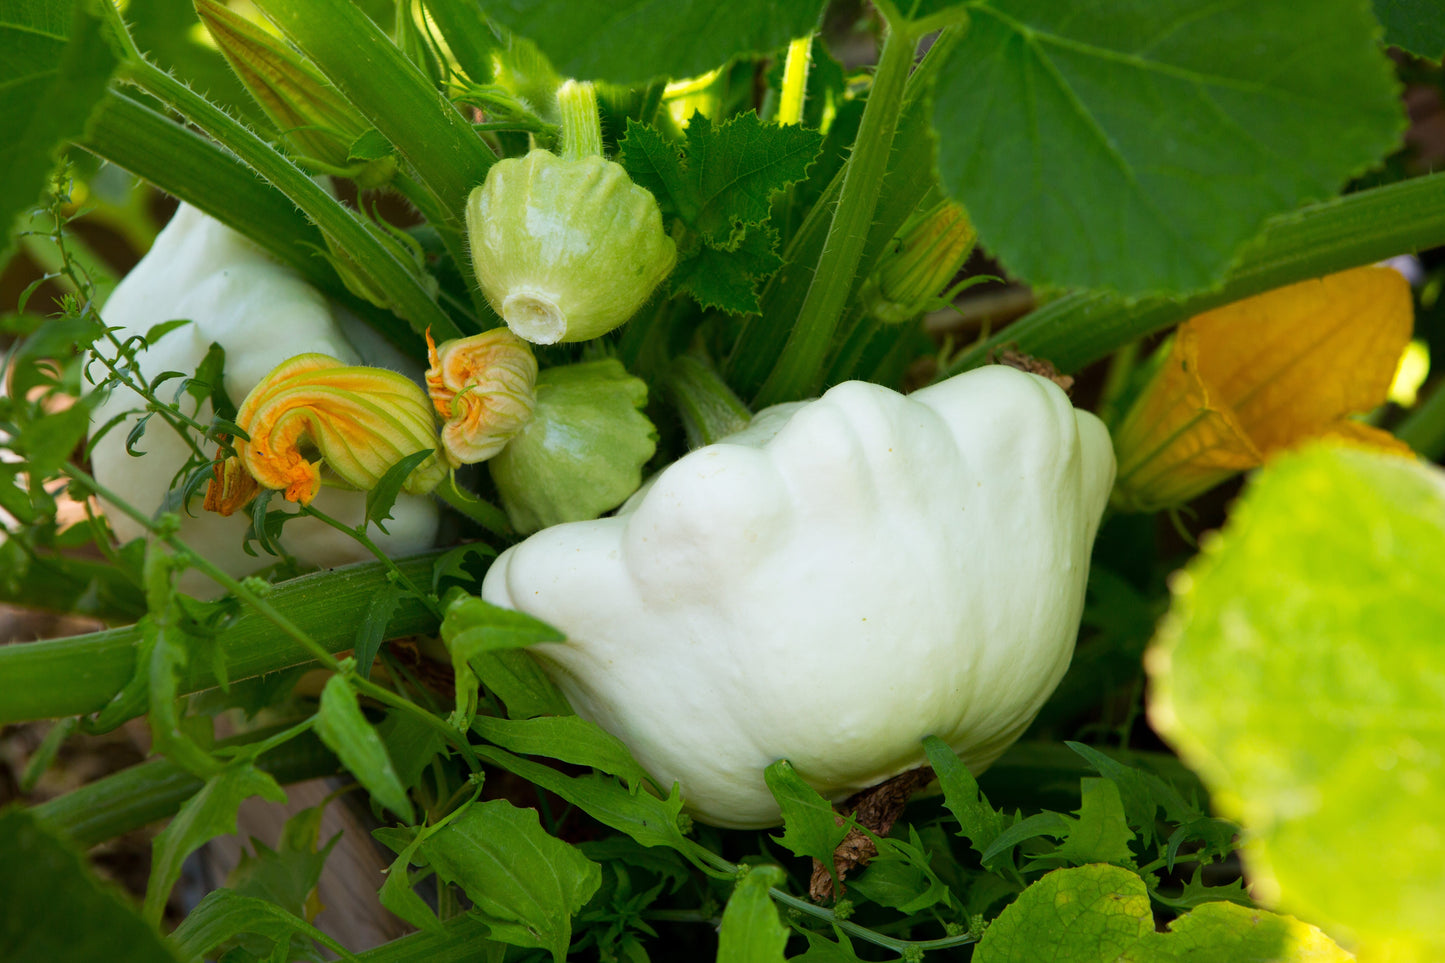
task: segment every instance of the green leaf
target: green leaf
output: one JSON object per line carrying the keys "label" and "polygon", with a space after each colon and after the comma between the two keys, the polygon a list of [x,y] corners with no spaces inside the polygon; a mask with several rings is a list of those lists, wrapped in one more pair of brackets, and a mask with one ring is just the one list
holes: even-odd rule
{"label": "green leaf", "polygon": [[1131,863],[1133,857],[1128,844],[1135,837],[1128,827],[1118,787],[1111,781],[1099,778],[1081,779],[1082,804],[1077,817],[1063,816],[1069,826],[1066,837],[1057,850],[1034,861],[1039,865],[1080,865],[1086,863]]}
{"label": "green leaf", "polygon": [[506,650],[475,656],[470,663],[481,683],[504,703],[509,719],[525,719],[541,716],[569,715],[574,712],[565,697],[533,658],[524,651]]}
{"label": "green leaf", "polygon": [[781,759],[768,766],[764,773],[766,785],[780,806],[784,822],[784,834],[772,838],[797,856],[810,857],[831,868],[835,849],[843,840],[854,821],[852,817],[842,819],[831,804],[801,778],[787,760]]}
{"label": "green leaf", "polygon": [[704,73],[736,56],[775,51],[818,27],[823,0],[796,0],[781,5],[770,0],[737,0],[725,6],[702,0],[487,0],[484,6],[487,16],[536,43],[561,73],[576,78],[639,86],[657,77],[687,78]]}
{"label": "green leaf", "polygon": [[415,452],[403,458],[384,473],[374,488],[367,492],[365,506],[365,517],[368,522],[376,525],[384,534],[388,532],[383,523],[393,517],[391,513],[396,499],[412,471],[434,454],[434,450],[428,449]]}
{"label": "green leaf", "polygon": [[596,774],[589,777],[569,777],[551,768],[491,747],[477,746],[475,750],[478,757],[501,767],[561,797],[605,825],[624,833],[644,846],[664,845],[674,849],[688,850],[689,844],[678,825],[683,801],[676,785],[667,799],[660,799],[646,791],[631,793],[613,778]]}
{"label": "green leaf", "polygon": [[396,769],[398,778],[403,786],[411,787],[419,784],[423,772],[435,756],[447,747],[444,738],[438,730],[411,713],[393,710],[375,727]]}
{"label": "green leaf", "polygon": [[313,919],[319,907],[312,899],[329,853],[342,836],[339,832],[318,850],[320,822],[323,809],[319,806],[301,810],[286,822],[275,850],[255,838],[251,839],[253,852],[243,851],[239,862],[227,879],[227,885],[239,895],[265,900],[279,906],[291,915],[307,921]]}
{"label": "green leaf", "polygon": [[716,957],[717,963],[782,963],[789,931],[784,925],[769,893],[770,888],[784,885],[787,877],[781,868],[769,865],[753,866],[738,882],[725,908],[719,932],[719,949]]}
{"label": "green leaf", "polygon": [[[536,679],[542,673],[533,664],[531,677],[524,663],[532,661],[524,654],[509,651],[537,643],[562,641],[566,637],[550,626],[524,613],[499,607],[458,590],[448,597],[440,631],[451,657],[455,677],[456,709],[450,721],[459,729],[468,728],[476,711],[479,674],[484,681],[488,673],[503,677],[502,685],[514,680],[505,677],[514,675],[517,685],[509,687],[514,697],[531,702],[535,696],[545,699],[547,689]],[[510,654],[517,658],[502,661],[500,670],[494,656]]]}
{"label": "green leaf", "polygon": [[1445,19],[1436,0],[1372,0],[1375,13],[1385,29],[1384,42],[1420,57],[1439,62],[1445,52]]}
{"label": "green leaf", "polygon": [[72,844],[52,834],[30,812],[12,808],[0,813],[0,958],[9,963],[172,963],[176,960],[150,927],[140,919],[115,886],[101,881]]}
{"label": "green leaf", "polygon": [[211,777],[199,791],[186,802],[153,842],[152,868],[144,905],[144,916],[153,925],[158,924],[171,890],[180,873],[182,863],[189,854],[213,837],[236,833],[237,809],[244,800],[257,795],[271,802],[285,802],[287,796],[273,777],[246,763],[232,766]]}
{"label": "green leaf", "polygon": [[432,932],[442,931],[442,922],[426,902],[414,890],[410,876],[409,867],[426,836],[425,832],[419,832],[402,850],[388,869],[386,878],[378,893],[381,904],[397,916],[421,930]]}
{"label": "green leaf", "polygon": [[840,931],[836,932],[839,942],[833,942],[816,932],[804,929],[803,934],[808,941],[809,949],[802,954],[792,959],[799,963],[860,963],[859,958],[853,950],[847,936]]}
{"label": "green leaf", "polygon": [[209,893],[167,940],[186,959],[197,959],[241,934],[255,934],[284,946],[294,933],[324,945],[344,960],[356,961],[357,957],[323,932],[271,902],[224,889]]}
{"label": "green leaf", "polygon": [[39,200],[59,146],[84,134],[90,115],[104,94],[116,62],[115,54],[103,36],[101,22],[85,2],[37,0],[24,3],[7,3],[0,13],[0,232],[0,260],[8,249],[11,230],[19,214]]}
{"label": "green leaf", "polygon": [[1118,957],[1117,963],[1231,963],[1235,961],[1255,960],[1273,963],[1347,963],[1356,959],[1317,928],[1290,917],[1225,902],[1205,903],[1170,923],[1168,932],[1149,933]]}
{"label": "green leaf", "polygon": [[985,866],[993,865],[994,860],[1000,855],[1008,852],[1021,843],[1025,841],[1043,836],[1058,838],[1068,832],[1069,824],[1067,818],[1055,812],[1047,811],[1035,814],[1017,822],[999,834],[980,854],[980,858]]}
{"label": "green leaf", "polygon": [[1117,787],[1129,825],[1136,829],[1145,845],[1152,845],[1157,809],[1162,806],[1171,822],[1182,824],[1204,816],[1197,808],[1185,800],[1175,789],[1153,774],[1124,765],[1096,749],[1076,742],[1066,742],[1067,746],[1082,757],[1102,776],[1108,779]]}
{"label": "green leaf", "polygon": [[929,763],[937,776],[944,795],[945,804],[960,824],[959,835],[969,839],[971,847],[982,856],[1012,821],[1005,815],[992,807],[980,789],[973,775],[952,750],[936,736],[928,736],[923,743]]}
{"label": "green leaf", "polygon": [[1293,913],[1354,934],[1361,946],[1418,944],[1422,959],[1445,954],[1437,908],[1445,903],[1445,840],[1436,817],[1445,805],[1445,597],[1445,488],[1439,468],[1361,450],[1318,446],[1274,461],[1255,477],[1224,529],[1174,582],[1174,604],[1146,660],[1152,676],[1151,720],[1204,780],[1221,815],[1237,820],[1246,830],[1246,866],[1257,893]]}
{"label": "green leaf", "polygon": [[1324,0],[1304,8],[1232,0],[1204,7],[1191,0],[1166,0],[1144,5],[1107,5],[1084,18],[1068,0],[997,0],[972,5],[970,26],[939,72],[934,102],[940,176],[947,191],[966,206],[984,242],[1014,273],[1036,284],[1112,288],[1128,294],[1188,292],[1214,286],[1268,217],[1328,196],[1395,146],[1404,123],[1390,66],[1375,41],[1378,26],[1359,0]]}
{"label": "green leaf", "polygon": [[862,875],[848,883],[850,890],[880,905],[896,909],[902,913],[911,915],[950,899],[950,891],[929,866],[931,854],[925,850],[916,830],[910,826],[910,843],[905,843],[892,837],[878,840],[878,855],[870,862]]}
{"label": "green leaf", "polygon": [[1064,963],[1112,963],[1126,950],[1155,928],[1145,882],[1133,872],[1108,865],[1092,865],[1053,871],[1030,886],[993,921],[985,931],[973,955],[973,963],[1033,963],[1044,959]]}
{"label": "green leaf", "polygon": [[389,584],[378,592],[367,605],[365,618],[357,630],[353,654],[357,662],[357,671],[362,678],[369,679],[372,667],[381,645],[385,640],[387,628],[402,599],[404,592],[399,585]]}
{"label": "green leaf", "polygon": [[545,756],[571,764],[589,766],[602,772],[620,777],[633,789],[649,781],[648,775],[621,741],[595,724],[574,715],[562,715],[520,720],[510,720],[481,716],[473,720],[472,730],[485,739],[516,753]]}
{"label": "green leaf", "polygon": [[355,693],[343,675],[333,675],[323,688],[317,717],[316,730],[323,743],[335,753],[342,763],[380,804],[391,810],[405,822],[410,823],[415,819],[410,800],[383,742],[358,706]]}
{"label": "green leaf", "polygon": [[472,805],[464,813],[425,838],[418,849],[442,880],[460,885],[477,910],[486,916],[493,938],[513,945],[548,949],[558,963],[565,958],[571,937],[571,917],[583,907],[601,883],[601,870],[574,847],[551,836],[542,829],[535,809],[520,809],[501,799]]}
{"label": "green leaf", "polygon": [[690,256],[681,258],[668,279],[672,290],[690,294],[703,308],[714,308],[736,315],[757,313],[760,309],[759,284],[782,266],[783,261],[776,252],[777,234],[770,226],[749,228],[734,250],[725,251],[703,244]]}

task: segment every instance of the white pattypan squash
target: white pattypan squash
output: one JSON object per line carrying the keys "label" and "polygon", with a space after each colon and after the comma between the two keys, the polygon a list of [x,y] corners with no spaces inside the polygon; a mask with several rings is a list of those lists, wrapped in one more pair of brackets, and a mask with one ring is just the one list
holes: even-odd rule
{"label": "white pattypan squash", "polygon": [[[148,380],[168,370],[192,375],[214,342],[225,350],[224,379],[227,395],[238,404],[262,378],[283,360],[305,353],[324,353],[352,365],[363,362],[324,296],[236,232],[194,208],[183,204],[146,254],[117,287],[101,311],[104,320],[122,341],[169,320],[186,319],[193,322],[169,331],[137,356],[142,372]],[[126,438],[141,416],[134,413],[96,442],[90,457],[95,479],[142,512],[159,510],[175,475],[191,453],[181,438],[158,417],[152,418],[135,449],[145,453],[137,458],[125,452]],[[252,520],[243,513],[226,517],[201,511],[198,497],[191,515],[183,515],[179,537],[231,575],[240,577],[275,561],[262,553],[256,558],[242,552],[243,535]],[[371,558],[356,541],[309,517],[286,524],[281,543],[304,564],[329,567]],[[397,499],[388,535],[373,529],[373,540],[390,555],[411,554],[433,545],[439,514],[431,498],[402,494]],[[363,520],[366,492],[326,489],[314,502],[320,510],[353,526]],[[117,388],[94,410],[91,422],[95,430],[126,409],[144,408],[144,400],[128,389]],[[357,344],[378,363],[397,367],[399,356],[353,318]],[[145,530],[120,512],[106,512],[112,528],[122,541],[141,536]],[[181,588],[198,594],[215,594],[217,587],[194,570],[182,577]],[[186,411],[204,424],[212,418],[209,402],[193,413],[186,398]],[[92,361],[93,376],[102,378],[105,369]],[[168,400],[178,381],[161,387]],[[292,508],[276,498],[271,509]]]}
{"label": "white pattypan squash", "polygon": [[783,757],[824,796],[837,801],[925,763],[920,740],[932,733],[947,742],[976,773],[990,764],[1027,726],[1066,671],[1077,634],[1093,540],[1113,481],[1114,461],[1107,429],[1048,380],[1005,367],[990,366],[905,396],[859,381],[836,386],[817,401],[768,409],[737,435],[692,452],[656,476],[613,517],[550,527],[500,555],[485,578],[483,599],[539,617],[565,633],[568,641],[531,648],[581,715],[615,733],[664,787],[677,780],[695,817],[718,826],[745,828],[776,825],[780,813],[764,782],[764,768]]}

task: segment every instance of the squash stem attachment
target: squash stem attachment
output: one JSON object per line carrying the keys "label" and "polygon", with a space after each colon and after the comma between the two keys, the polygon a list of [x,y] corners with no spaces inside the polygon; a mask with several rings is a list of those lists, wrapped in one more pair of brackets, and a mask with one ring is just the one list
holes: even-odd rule
{"label": "squash stem attachment", "polygon": [[665,389],[681,416],[690,449],[712,444],[746,427],[752,416],[751,412],[723,380],[713,366],[705,360],[692,354],[678,356],[671,367],[665,381]]}
{"label": "squash stem attachment", "polygon": [[598,104],[593,83],[568,80],[559,87],[556,96],[562,120],[561,158],[572,160],[578,160],[593,156],[601,156],[603,152]]}

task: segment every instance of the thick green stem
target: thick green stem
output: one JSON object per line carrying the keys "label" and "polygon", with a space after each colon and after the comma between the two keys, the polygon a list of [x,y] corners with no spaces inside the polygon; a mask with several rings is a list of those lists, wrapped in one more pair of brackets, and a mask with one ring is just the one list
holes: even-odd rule
{"label": "thick green stem", "polygon": [[1049,360],[1065,373],[1074,372],[1139,338],[1168,327],[1204,311],[1272,289],[1411,252],[1445,244],[1445,173],[1435,173],[1313,205],[1272,221],[1261,238],[1244,253],[1240,263],[1218,289],[1175,299],[1155,297],[1133,302],[1106,292],[1080,292],[1057,299],[968,351],[940,373],[940,379],[983,364],[990,351],[1004,344],[1015,344],[1023,352]]}
{"label": "thick green stem", "polygon": [[795,125],[801,122],[805,97],[812,42],[812,35],[794,39],[789,45],[786,56],[782,82],[780,88],[776,121],[782,125]]}
{"label": "thick green stem", "polygon": [[[176,813],[184,801],[201,789],[204,781],[165,759],[156,759],[126,769],[34,807],[33,812],[50,826],[68,835],[77,845],[87,848]],[[335,757],[314,734],[306,733],[259,755],[255,764],[284,784],[302,781],[338,772],[341,768]],[[268,735],[263,732],[219,743],[218,747],[242,745]]]}
{"label": "thick green stem", "polygon": [[[89,713],[101,710],[133,675],[140,634],[133,625],[87,635],[0,646],[0,724]],[[385,568],[372,562],[305,576],[277,585],[266,599],[269,605],[332,654],[352,648],[370,610],[370,602],[390,583]],[[224,664],[229,679],[234,681],[313,661],[315,656],[281,633],[261,614],[247,611],[219,632],[214,641],[217,659],[192,659],[182,671],[178,684],[182,694],[216,687],[215,664]],[[436,632],[440,625],[435,617],[420,600],[403,595],[387,626],[389,637]],[[412,578],[427,583],[440,552],[399,561],[398,566]]]}
{"label": "thick green stem", "polygon": [[366,273],[378,289],[388,292],[398,313],[404,316],[419,334],[430,326],[436,336],[447,339],[462,335],[449,316],[439,307],[414,274],[373,237],[355,213],[341,205],[299,168],[264,142],[260,137],[185,85],[141,56],[114,7],[108,1],[101,6],[110,13],[118,38],[130,55],[117,75],[175,109],[240,158],[284,194],[352,256],[358,268]]}
{"label": "thick green stem", "polygon": [[560,156],[570,160],[577,160],[602,155],[602,139],[598,104],[594,87],[591,83],[568,80],[559,87],[556,95],[557,103],[562,119],[562,147]]}
{"label": "thick green stem", "polygon": [[711,444],[747,426],[752,414],[709,363],[692,355],[682,355],[675,360],[665,382],[665,388],[681,416],[690,447],[694,448]]}
{"label": "thick green stem", "polygon": [[816,390],[826,356],[852,284],[877,206],[918,38],[904,25],[889,26],[852,154],[846,166],[837,207],[832,218],[824,248],[801,311],[777,363],[755,400],[756,407],[804,397]]}
{"label": "thick green stem", "polygon": [[1445,454],[1445,381],[1439,381],[1427,398],[1418,404],[1395,430],[1396,436],[1425,458],[1432,461],[1439,461]]}

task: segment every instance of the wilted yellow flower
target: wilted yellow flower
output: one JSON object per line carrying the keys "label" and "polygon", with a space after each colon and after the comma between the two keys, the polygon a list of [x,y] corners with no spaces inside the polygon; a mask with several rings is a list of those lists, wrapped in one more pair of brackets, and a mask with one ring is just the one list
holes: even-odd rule
{"label": "wilted yellow flower", "polygon": [[1238,472],[1255,467],[1275,453],[1311,438],[1327,437],[1409,454],[1408,447],[1383,431],[1350,419],[1383,403],[1414,324],[1409,283],[1392,268],[1364,267],[1282,288],[1207,312],[1182,324],[1148,384],[1113,432],[1119,468],[1113,500],[1123,510],[1149,511],[1178,506]]}
{"label": "wilted yellow flower", "polygon": [[[435,422],[423,391],[404,375],[379,368],[347,365],[323,354],[301,354],[280,364],[256,385],[240,406],[235,422],[249,435],[249,442],[235,442],[240,465],[223,465],[206,501],[234,511],[239,506],[229,490],[244,492],[246,485],[235,473],[241,466],[261,487],[283,491],[287,499],[308,505],[321,489],[323,464],[344,482],[359,489],[373,489],[385,473],[410,454],[436,448]],[[432,455],[411,472],[402,489],[415,495],[430,491],[444,478],[445,468]],[[321,457],[309,461],[307,453]]]}
{"label": "wilted yellow flower", "polygon": [[430,367],[426,374],[427,389],[438,413],[444,420],[441,437],[444,454],[453,466],[481,462],[498,453],[532,417],[538,365],[528,344],[505,328],[497,328],[477,335],[445,342],[438,349],[427,332]]}

